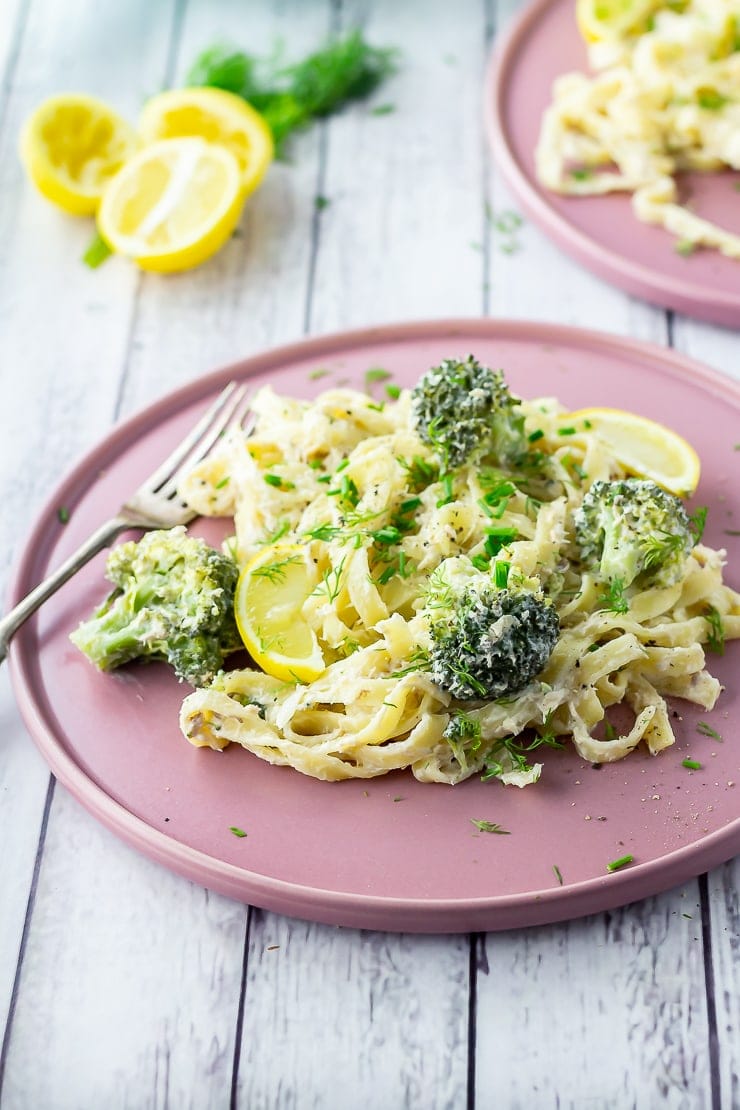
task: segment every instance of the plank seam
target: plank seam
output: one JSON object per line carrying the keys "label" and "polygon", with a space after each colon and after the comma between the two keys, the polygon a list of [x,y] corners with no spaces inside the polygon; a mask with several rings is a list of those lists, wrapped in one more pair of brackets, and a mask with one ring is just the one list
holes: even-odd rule
{"label": "plank seam", "polygon": [[[492,168],[493,158],[490,144],[483,133],[481,139],[483,146],[482,171],[483,213],[482,252],[482,301],[481,305],[483,316],[489,316],[491,308],[491,297],[490,292],[492,272],[492,230],[489,215],[489,198],[492,194]],[[483,0],[483,32],[484,54],[486,61],[492,48],[496,32],[497,22],[497,13],[495,0]]]}
{"label": "plank seam", "polygon": [[0,1049],[0,1105],[2,1102],[2,1092],[16,1008],[20,992],[20,985],[35,903],[51,808],[55,790],[56,779],[50,774],[47,788],[38,841],[22,930],[15,973],[11,993],[6,1025]]}
{"label": "plank seam", "polygon": [[479,933],[470,933],[469,938],[469,958],[467,1026],[467,1075],[466,1110],[475,1110],[476,1100],[476,1050],[477,1028],[477,977],[479,966],[477,955],[478,946],[484,943],[483,935]]}
{"label": "plank seam", "polygon": [[721,1096],[719,1047],[712,935],[711,922],[711,910],[708,886],[708,875],[702,874],[698,879],[703,947],[703,958],[707,1012],[707,1027],[711,1099],[712,1110],[721,1110],[722,1101]]}
{"label": "plank seam", "polygon": [[2,98],[0,105],[0,136],[3,132],[7,116],[11,90],[27,26],[28,26],[31,3],[22,3],[17,18],[12,40],[7,59],[3,76],[1,92]]}
{"label": "plank seam", "polygon": [[230,1110],[236,1110],[237,1104],[239,1073],[245,1009],[247,973],[249,958],[249,946],[253,914],[253,907],[248,904],[247,909],[242,960],[242,966],[239,997],[235,1030],[235,1037],[229,1105]]}

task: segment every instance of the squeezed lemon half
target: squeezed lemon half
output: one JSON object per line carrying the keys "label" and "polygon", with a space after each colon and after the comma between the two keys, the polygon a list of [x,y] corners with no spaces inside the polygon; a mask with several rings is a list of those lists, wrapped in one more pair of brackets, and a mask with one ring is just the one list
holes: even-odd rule
{"label": "squeezed lemon half", "polygon": [[303,605],[318,584],[318,572],[309,558],[307,548],[301,545],[279,544],[266,547],[249,562],[240,575],[235,596],[235,616],[242,640],[256,664],[268,674],[285,681],[312,682],[325,670],[325,663],[316,635],[302,615]]}
{"label": "squeezed lemon half", "polygon": [[651,479],[663,488],[679,496],[687,497],[696,489],[700,476],[700,460],[694,448],[675,431],[645,417],[617,409],[596,407],[578,410],[567,414],[562,418],[564,422],[580,426],[584,422],[605,443],[618,461],[634,476]]}
{"label": "squeezed lemon half", "polygon": [[164,139],[188,137],[196,137],[228,148],[238,161],[241,173],[243,193],[245,197],[255,190],[261,182],[274,156],[274,146],[271,131],[263,117],[240,97],[223,90],[212,88],[184,88],[161,93],[148,100],[139,118],[138,130],[146,144]]}
{"label": "squeezed lemon half", "polygon": [[105,188],[124,163],[133,156],[140,143],[133,128],[103,101],[83,94],[61,94],[49,98],[39,105],[25,123],[21,134],[20,147],[21,158],[29,176],[38,190],[50,201],[71,215],[90,215],[96,213]]}
{"label": "squeezed lemon half", "polygon": [[98,213],[98,224],[101,235],[115,251],[131,258],[144,269],[166,272],[188,269],[206,260],[226,242],[237,225],[243,202],[242,177],[238,161],[230,149],[196,138],[166,139],[144,147],[118,173],[105,191]]}

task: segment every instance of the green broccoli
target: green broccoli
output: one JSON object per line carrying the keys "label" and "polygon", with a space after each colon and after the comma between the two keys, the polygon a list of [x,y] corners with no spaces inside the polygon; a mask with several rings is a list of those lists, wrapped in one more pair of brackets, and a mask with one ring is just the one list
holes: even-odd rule
{"label": "green broccoli", "polygon": [[516,409],[521,402],[510,394],[501,371],[494,371],[482,365],[471,355],[463,361],[447,359],[427,372],[412,391],[412,412],[416,429],[421,439],[433,447],[439,456],[446,471],[488,456],[499,462],[516,461],[527,448],[524,432],[524,418]]}
{"label": "green broccoli", "polygon": [[664,490],[651,480],[630,478],[617,481],[596,481],[585,496],[581,505],[574,515],[576,541],[584,564],[621,590],[636,582],[640,585],[669,586],[680,579],[686,559],[695,542],[691,521],[680,499]]}
{"label": "green broccoli", "polygon": [[[436,684],[459,700],[493,699],[519,692],[544,668],[558,639],[559,619],[556,611],[540,591],[517,584],[498,587],[487,574],[433,581],[427,600],[427,609],[432,641],[429,654],[430,676]],[[454,728],[452,739],[458,741],[463,739]]]}
{"label": "green broccoli", "polygon": [[135,659],[162,659],[171,664],[178,678],[195,686],[205,686],[222,666],[226,655],[241,646],[233,610],[238,568],[235,562],[197,538],[189,537],[184,527],[148,532],[140,541],[123,543],[112,550],[107,560],[106,575],[116,588],[94,614],[71,634],[71,640],[100,670],[110,670]]}

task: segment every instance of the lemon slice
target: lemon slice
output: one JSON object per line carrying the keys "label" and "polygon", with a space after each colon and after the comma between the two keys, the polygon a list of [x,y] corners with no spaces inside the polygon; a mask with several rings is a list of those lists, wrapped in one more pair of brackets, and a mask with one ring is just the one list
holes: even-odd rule
{"label": "lemon slice", "polygon": [[317,678],[325,669],[325,663],[315,634],[302,615],[303,605],[318,583],[318,572],[308,557],[307,548],[299,545],[280,544],[267,547],[250,561],[240,575],[235,596],[235,612],[238,627],[243,641],[253,659],[266,673],[283,680],[309,682]]}
{"label": "lemon slice", "polygon": [[95,214],[108,181],[135,152],[139,142],[134,129],[105,103],[90,96],[74,94],[61,94],[45,100],[32,114],[23,127],[20,144],[21,159],[29,176],[41,194],[68,213],[79,215]]}
{"label": "lemon slice", "polygon": [[614,42],[648,30],[651,18],[657,10],[665,5],[665,0],[576,0],[576,20],[580,33],[587,43],[606,42]]}
{"label": "lemon slice", "polygon": [[561,418],[567,425],[574,425],[580,430],[582,423],[590,424],[592,430],[605,444],[630,474],[651,479],[663,488],[679,496],[689,496],[698,485],[700,474],[700,460],[694,448],[676,432],[658,423],[630,412],[607,408],[588,408],[566,414]]}
{"label": "lemon slice", "polygon": [[135,260],[144,269],[166,272],[188,269],[203,262],[217,251],[231,235],[239,219],[243,200],[240,168],[236,158],[228,149],[194,138],[164,140],[143,148],[121,170],[106,189],[98,213],[98,224],[101,235],[114,250]]}
{"label": "lemon slice", "polygon": [[212,88],[187,88],[164,92],[152,97],[146,104],[139,118],[139,131],[145,142],[149,143],[163,139],[183,137],[198,137],[226,147],[233,153],[240,165],[245,196],[254,191],[262,180],[274,155],[272,133],[264,118],[240,97],[223,90]]}

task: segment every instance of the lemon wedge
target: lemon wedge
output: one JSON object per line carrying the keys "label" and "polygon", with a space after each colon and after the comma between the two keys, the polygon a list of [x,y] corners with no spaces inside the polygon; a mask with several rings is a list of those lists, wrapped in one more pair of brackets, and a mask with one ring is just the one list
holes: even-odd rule
{"label": "lemon wedge", "polygon": [[649,29],[651,18],[659,8],[665,6],[665,0],[576,0],[576,21],[580,32],[586,43],[613,42],[641,33]]}
{"label": "lemon wedge", "polygon": [[280,544],[268,546],[250,561],[240,575],[235,596],[235,612],[237,624],[244,644],[257,665],[268,674],[285,681],[311,682],[325,670],[325,662],[315,634],[302,615],[302,606],[318,584],[318,572],[308,556],[308,549],[299,545]]}
{"label": "lemon wedge", "polygon": [[676,432],[656,422],[633,413],[609,408],[588,408],[565,414],[561,419],[566,425],[574,425],[579,431],[582,425],[597,435],[630,474],[652,480],[668,491],[682,497],[690,496],[698,485],[700,474],[700,460],[694,448]]}
{"label": "lemon wedge", "polygon": [[143,269],[165,272],[179,271],[197,266],[216,252],[231,235],[239,219],[243,201],[241,173],[237,159],[228,149],[196,138],[166,139],[143,148],[117,174],[106,189],[98,213],[98,225],[101,235],[115,251],[132,258]]}
{"label": "lemon wedge", "polygon": [[26,122],[22,130],[20,144],[21,159],[28,174],[37,189],[50,201],[67,212],[76,215],[90,215],[96,212],[106,185],[138,148],[139,141],[133,128],[105,103],[93,97],[79,94],[62,94],[49,98],[39,105]]}
{"label": "lemon wedge", "polygon": [[153,96],[146,104],[140,116],[138,129],[146,144],[167,138],[196,137],[227,147],[235,156],[241,169],[244,197],[256,189],[267,171],[274,154],[272,134],[264,118],[240,97],[223,90],[212,88],[187,88],[169,91]]}

